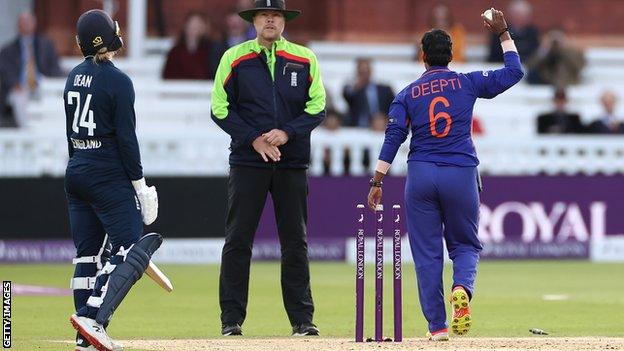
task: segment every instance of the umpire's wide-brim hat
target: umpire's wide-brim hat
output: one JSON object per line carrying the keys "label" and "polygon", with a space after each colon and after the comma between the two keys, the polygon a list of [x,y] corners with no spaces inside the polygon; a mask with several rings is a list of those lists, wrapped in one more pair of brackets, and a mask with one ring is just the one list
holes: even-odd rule
{"label": "umpire's wide-brim hat", "polygon": [[284,16],[286,21],[289,21],[297,17],[301,14],[301,10],[290,10],[286,9],[285,0],[255,0],[253,8],[239,12],[239,16],[245,20],[249,22],[253,22],[253,18],[256,12],[264,10],[270,10],[277,11],[281,12]]}

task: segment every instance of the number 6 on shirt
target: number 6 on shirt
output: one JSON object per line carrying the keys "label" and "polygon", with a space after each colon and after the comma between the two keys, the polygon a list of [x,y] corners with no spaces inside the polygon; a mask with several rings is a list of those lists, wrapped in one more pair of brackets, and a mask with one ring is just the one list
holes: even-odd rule
{"label": "number 6 on shirt", "polygon": [[[450,115],[445,112],[441,112],[435,113],[435,107],[438,103],[442,103],[447,109],[450,105],[449,101],[444,97],[439,96],[433,99],[430,104],[429,108],[430,128],[432,136],[439,138],[444,138],[449,134],[452,123],[452,119]],[[443,133],[439,133],[436,129],[436,125],[439,119],[445,119],[446,123]]]}

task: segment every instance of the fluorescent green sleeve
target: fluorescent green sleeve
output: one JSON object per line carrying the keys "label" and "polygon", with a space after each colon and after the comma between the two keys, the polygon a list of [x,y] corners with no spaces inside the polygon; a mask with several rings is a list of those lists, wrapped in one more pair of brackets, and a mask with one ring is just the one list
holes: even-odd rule
{"label": "fluorescent green sleeve", "polygon": [[225,119],[228,114],[228,107],[229,105],[227,93],[225,89],[225,85],[226,81],[230,76],[232,72],[231,63],[232,65],[231,55],[231,51],[227,51],[222,57],[219,64],[215,77],[211,99],[211,109],[214,116],[219,119]]}
{"label": "fluorescent green sleeve", "polygon": [[[233,77],[232,65],[236,55],[236,50],[229,49],[223,56],[218,67],[215,78],[211,100],[212,119],[218,126],[231,136],[234,141],[240,142],[249,145],[261,134],[240,117],[237,112],[236,106],[231,106],[229,101],[236,101],[234,94],[235,90],[233,85],[236,81],[230,81]],[[240,46],[232,48],[234,49]]]}
{"label": "fluorescent green sleeve", "polygon": [[326,94],[320,72],[320,68],[316,56],[310,51],[311,56],[310,59],[310,73],[312,81],[309,90],[309,99],[306,104],[305,112],[311,115],[315,115],[319,113],[325,109],[326,101]]}

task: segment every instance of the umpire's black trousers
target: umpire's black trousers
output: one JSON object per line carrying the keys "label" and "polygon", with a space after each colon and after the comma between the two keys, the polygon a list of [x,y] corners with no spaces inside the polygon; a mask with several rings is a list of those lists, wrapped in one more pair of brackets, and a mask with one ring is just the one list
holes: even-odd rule
{"label": "umpire's black trousers", "polygon": [[225,243],[222,254],[219,295],[220,293],[221,320],[223,324],[243,324],[246,314],[251,256],[254,237],[269,191],[272,197],[275,208],[275,214],[281,250],[281,281],[283,300],[291,325],[312,322],[314,307],[311,293],[306,234],[307,212],[307,172],[303,169],[271,169],[240,166],[231,166],[228,183],[228,196]]}

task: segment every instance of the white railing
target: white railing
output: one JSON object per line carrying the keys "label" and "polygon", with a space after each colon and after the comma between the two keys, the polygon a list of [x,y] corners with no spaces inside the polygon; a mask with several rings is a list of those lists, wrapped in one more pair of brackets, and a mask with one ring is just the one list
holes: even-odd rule
{"label": "white railing", "polygon": [[[513,138],[489,137],[475,138],[474,142],[481,162],[480,169],[483,173],[496,175],[577,174],[607,174],[624,173],[624,137],[612,136],[556,136],[548,137]],[[311,169],[312,174],[321,174],[323,170],[323,153],[330,152],[330,175],[344,175],[344,169],[342,157],[345,149],[350,149],[351,161],[350,174],[357,175],[372,174],[383,140],[383,133],[355,130],[346,130],[338,132],[319,130],[313,134],[312,160]],[[404,175],[407,171],[407,157],[409,150],[409,138],[401,147],[391,169],[391,174]],[[357,160],[361,160],[366,149],[371,154],[371,162],[366,170]]]}
{"label": "white railing", "polygon": [[[155,129],[179,129],[191,125],[201,128],[210,123],[210,104],[212,83],[204,81],[164,81],[157,79],[142,77],[135,79],[137,120],[139,125]],[[478,100],[473,111],[478,116],[487,135],[505,135],[512,133],[520,137],[532,137],[535,133],[535,119],[537,115],[551,109],[552,88],[546,87],[534,87],[521,83],[493,100]],[[42,81],[40,99],[29,104],[27,110],[31,129],[42,130],[65,126],[59,122],[64,114],[62,99],[64,79],[47,79]],[[600,84],[586,84],[569,89],[570,111],[579,112],[586,123],[600,115],[599,96],[607,86]],[[344,111],[348,108],[341,96],[342,85],[347,81],[336,74],[327,74],[324,80],[326,87],[338,109]],[[409,84],[405,77],[393,81],[396,92],[400,88],[400,84]],[[624,89],[624,84],[614,83],[608,86],[616,91]]]}
{"label": "white railing", "polygon": [[[160,130],[183,130],[185,125],[210,123],[210,104],[212,88],[212,81],[165,81],[143,77],[134,81],[134,86],[136,93],[135,109],[137,114],[137,124],[142,127]],[[59,128],[64,128],[63,120],[65,115],[62,98],[65,84],[65,79],[43,79],[40,88],[40,98],[29,103],[26,109],[28,116],[27,126],[34,131]]]}
{"label": "white railing", "polygon": [[[558,137],[507,138],[485,137],[476,139],[475,144],[482,162],[480,168],[483,173],[498,175],[573,174],[605,174],[624,173],[624,138],[604,136],[562,136]],[[227,174],[229,137],[215,127],[177,131],[141,131],[140,136],[141,152],[145,173],[149,176],[206,176]],[[0,177],[44,176],[62,176],[67,162],[67,146],[62,132],[0,131]],[[313,133],[310,172],[313,176],[324,174],[323,161],[327,152],[330,161],[329,174],[340,175],[345,173],[342,158],[346,149],[350,151],[351,163],[349,173],[353,175],[364,175],[372,173],[383,139],[383,134],[362,130],[346,128],[336,132],[319,129]],[[401,175],[406,173],[407,165],[408,141],[401,148],[391,170],[392,174]],[[370,162],[367,169],[361,162],[365,152],[369,152]]]}
{"label": "white railing", "polygon": [[[210,100],[212,81],[164,81],[159,78],[164,56],[148,56],[139,62],[122,58],[114,60],[116,65],[131,75],[135,85],[138,134],[141,141],[144,168],[148,175],[222,175],[227,173],[228,137],[210,121]],[[474,109],[485,130],[485,136],[475,140],[484,172],[493,174],[624,173],[622,138],[606,136],[580,136],[538,137],[535,133],[536,115],[551,109],[552,90],[548,87],[534,87],[521,83],[492,101],[479,100]],[[41,99],[30,103],[27,109],[30,118],[28,127],[20,130],[0,130],[0,176],[18,176],[63,175],[68,151],[64,139],[64,114],[62,100],[64,79],[43,79],[41,87]],[[347,110],[341,95],[342,86],[353,78],[353,59],[357,55],[370,54],[377,59],[374,65],[376,78],[392,84],[396,91],[418,77],[424,69],[420,63],[410,61],[411,44],[366,45],[343,43],[317,43],[316,50],[321,64],[325,84],[339,110]],[[384,135],[368,131],[344,128],[335,133],[317,129],[313,135],[311,174],[319,175],[325,171],[324,159],[328,159],[330,175],[344,174],[343,156],[348,148],[351,161],[349,173],[354,175],[369,174],[374,166]],[[581,113],[586,123],[601,112],[598,98],[604,87],[620,91],[624,89],[624,66],[619,59],[624,57],[624,50],[595,48],[587,51],[589,61],[585,83],[569,90],[570,109]],[[407,143],[400,150],[392,170],[396,175],[406,172]],[[492,68],[499,65],[468,63],[452,67],[462,72]],[[78,58],[62,60],[68,69],[82,60]],[[371,160],[367,168],[361,161],[367,151]],[[358,47],[355,55],[351,47]]]}

